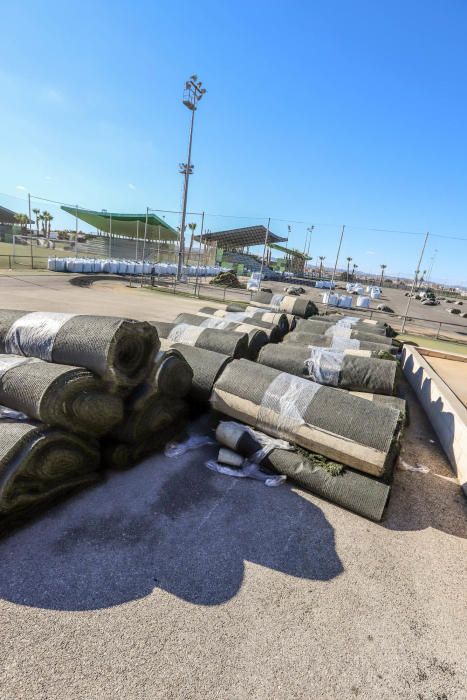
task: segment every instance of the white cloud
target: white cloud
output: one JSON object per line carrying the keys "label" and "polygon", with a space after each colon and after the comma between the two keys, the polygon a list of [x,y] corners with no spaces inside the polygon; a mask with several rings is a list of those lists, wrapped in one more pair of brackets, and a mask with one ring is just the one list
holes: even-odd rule
{"label": "white cloud", "polygon": [[128,183],[128,186],[130,190],[135,190],[136,188],[134,184],[130,183]]}
{"label": "white cloud", "polygon": [[17,190],[22,191],[26,191],[26,187],[25,187],[21,185],[17,185],[16,188]]}

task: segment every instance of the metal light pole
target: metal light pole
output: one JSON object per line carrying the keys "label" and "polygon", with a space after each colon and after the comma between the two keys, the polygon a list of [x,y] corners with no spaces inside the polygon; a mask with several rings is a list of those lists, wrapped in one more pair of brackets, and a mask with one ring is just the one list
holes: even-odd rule
{"label": "metal light pole", "polygon": [[414,275],[414,280],[409,294],[408,301],[400,332],[403,333],[405,329],[408,314],[414,290],[416,283],[416,278],[419,271],[424,253],[428,239],[429,235],[427,231],[424,241],[422,249],[420,255],[417,267],[417,272],[415,276]]}
{"label": "metal light pole", "polygon": [[345,229],[345,225],[343,224],[339,240],[339,242],[335,262],[331,279],[331,283],[329,292],[327,297],[326,306],[326,313],[329,303],[329,296],[331,295],[337,267],[338,262],[342,243],[344,233]]}
{"label": "metal light pole", "polygon": [[190,125],[187,162],[180,164],[180,173],[184,175],[183,195],[182,204],[182,214],[180,228],[179,257],[178,258],[177,279],[181,278],[183,265],[184,247],[184,238],[189,181],[189,177],[193,170],[193,166],[191,160],[192,142],[195,112],[197,109],[197,104],[206,92],[206,88],[202,88],[202,82],[198,80],[197,75],[192,75],[185,84],[183,103],[192,113]]}

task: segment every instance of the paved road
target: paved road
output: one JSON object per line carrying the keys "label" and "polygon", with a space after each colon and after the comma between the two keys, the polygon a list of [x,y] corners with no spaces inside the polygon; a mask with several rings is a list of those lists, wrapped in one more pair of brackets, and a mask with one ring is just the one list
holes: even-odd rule
{"label": "paved road", "polygon": [[[435,438],[406,384],[412,416],[403,444],[403,457],[409,464],[422,463],[430,472],[397,471],[386,520],[379,526],[289,486],[270,490],[257,482],[231,479],[211,472],[203,466],[211,447],[170,460],[159,454],[129,472],[110,475],[107,481],[70,499],[27,527],[0,542],[1,699],[62,700],[168,699],[280,698],[462,700],[467,696],[465,587],[467,554],[467,523],[465,502]],[[49,285],[0,280],[3,306],[26,308],[44,308],[170,318],[182,308],[196,308],[198,302],[109,286],[82,291],[54,277]],[[191,429],[206,433],[209,426],[201,421]]]}

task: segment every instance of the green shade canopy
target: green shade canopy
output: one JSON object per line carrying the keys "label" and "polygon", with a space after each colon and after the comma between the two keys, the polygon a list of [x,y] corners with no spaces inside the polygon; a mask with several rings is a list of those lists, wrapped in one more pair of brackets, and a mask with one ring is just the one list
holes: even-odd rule
{"label": "green shade canopy", "polygon": [[297,250],[289,248],[273,243],[268,243],[268,247],[290,255],[293,257],[298,258],[305,260],[311,260],[312,258]]}
{"label": "green shade canopy", "polygon": [[[133,238],[138,237],[142,239],[145,233],[146,217],[146,213],[142,214],[125,214],[102,211],[96,211],[77,208],[70,206],[62,206],[61,209],[82,221],[103,232],[112,233],[112,235]],[[153,214],[147,215],[147,240],[177,241],[179,237],[178,232],[174,229],[163,219]]]}

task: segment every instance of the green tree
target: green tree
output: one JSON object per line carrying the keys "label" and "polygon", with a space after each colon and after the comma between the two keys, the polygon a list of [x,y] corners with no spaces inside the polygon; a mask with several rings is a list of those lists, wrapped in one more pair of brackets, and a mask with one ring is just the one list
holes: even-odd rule
{"label": "green tree", "polygon": [[22,213],[16,213],[14,216],[15,221],[20,225],[22,229],[26,228],[29,221],[29,219],[27,215]]}
{"label": "green tree", "polygon": [[347,262],[347,282],[349,282],[349,277],[350,263],[352,260],[352,256],[351,258],[350,256],[346,258]]}
{"label": "green tree", "polygon": [[37,236],[39,236],[39,231],[40,213],[40,209],[36,208],[32,210],[35,215],[36,221],[35,219],[36,226]]}
{"label": "green tree", "polygon": [[196,223],[188,223],[188,228],[190,229],[191,233],[190,242],[187,259],[186,261],[188,265],[189,264],[193,243],[194,235],[197,225]]}
{"label": "green tree", "polygon": [[384,275],[384,271],[387,267],[387,265],[386,264],[382,264],[380,265],[381,269],[381,273],[379,286],[382,287],[383,283]]}
{"label": "green tree", "polygon": [[319,256],[320,263],[319,274],[319,279],[321,279],[323,267],[323,261],[325,260],[325,256]]}

